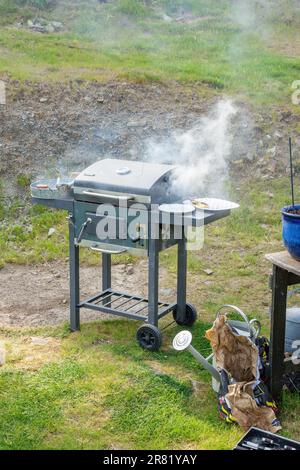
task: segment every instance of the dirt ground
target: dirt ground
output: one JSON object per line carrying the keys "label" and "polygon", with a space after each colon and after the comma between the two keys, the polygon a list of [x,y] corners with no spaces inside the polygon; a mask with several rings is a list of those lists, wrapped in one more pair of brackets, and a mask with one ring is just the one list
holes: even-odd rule
{"label": "dirt ground", "polygon": [[[213,92],[197,84],[183,86],[175,82],[171,84],[115,82],[102,84],[75,81],[59,85],[43,83],[23,83],[7,80],[6,86],[7,102],[6,106],[0,105],[0,178],[5,182],[5,193],[13,197],[17,191],[16,176],[25,174],[32,176],[52,176],[82,169],[95,160],[106,157],[142,159],[148,139],[165,139],[175,130],[187,130],[208,111],[221,96],[216,97]],[[278,109],[251,108],[249,104],[234,100],[239,111],[232,128],[233,142],[231,162],[245,161],[255,167],[259,174],[272,174],[281,168],[280,161],[285,154],[287,137],[290,128],[298,123],[300,116]],[[240,165],[238,169],[239,175],[241,171]]]}
{"label": "dirt ground", "polygon": [[[204,113],[208,106],[208,102],[201,100],[195,87],[185,90],[176,86],[166,88],[162,85],[150,84],[109,83],[105,84],[88,84],[73,82],[66,85],[31,84],[25,85],[10,81],[7,85],[7,105],[0,107],[0,177],[7,181],[21,173],[32,175],[44,175],[48,172],[55,173],[56,169],[64,173],[81,169],[104,156],[119,158],[140,159],[146,141],[150,138],[167,135],[174,129],[187,128]],[[5,189],[10,194],[17,189],[7,184]]]}
{"label": "dirt ground", "polygon": [[[18,327],[25,326],[37,326],[58,324],[64,321],[69,321],[69,288],[68,263],[56,262],[37,266],[7,265],[0,271],[1,296],[0,301],[0,326]],[[147,296],[147,260],[141,259],[135,266],[120,264],[112,267],[112,280],[113,286],[116,290],[130,292],[139,295]],[[101,291],[101,267],[87,267],[83,266],[80,271],[81,285],[81,296],[82,300]],[[175,297],[175,290],[164,286],[170,277],[162,267],[160,273],[160,296],[163,300],[170,301]],[[101,314],[86,309],[81,309],[81,321],[87,321],[113,317]],[[127,273],[130,267],[130,274]]]}

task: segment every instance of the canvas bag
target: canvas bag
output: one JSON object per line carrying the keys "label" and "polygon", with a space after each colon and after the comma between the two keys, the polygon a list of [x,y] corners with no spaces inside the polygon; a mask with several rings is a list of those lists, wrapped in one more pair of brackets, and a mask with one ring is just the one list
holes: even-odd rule
{"label": "canvas bag", "polygon": [[230,377],[230,383],[228,386],[228,391],[222,399],[223,405],[225,401],[230,408],[230,412],[232,417],[231,421],[236,421],[239,425],[245,429],[254,426],[270,431],[275,432],[281,429],[279,422],[272,408],[268,406],[259,406],[253,396],[253,389],[258,385],[260,381],[258,348],[248,337],[239,335],[234,332],[228,324],[226,315],[219,315],[215,321],[212,328],[208,330],[205,335],[210,342],[214,352],[216,365],[219,370],[224,370]]}

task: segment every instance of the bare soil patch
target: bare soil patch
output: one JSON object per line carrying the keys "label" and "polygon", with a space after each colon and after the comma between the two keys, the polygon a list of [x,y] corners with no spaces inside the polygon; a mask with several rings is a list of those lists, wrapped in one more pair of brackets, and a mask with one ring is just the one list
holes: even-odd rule
{"label": "bare soil patch", "polygon": [[106,157],[140,159],[144,152],[145,141],[153,137],[166,136],[175,129],[188,128],[206,111],[210,100],[202,100],[196,87],[183,88],[175,84],[167,87],[161,84],[141,84],[122,82],[101,84],[97,83],[82,83],[77,81],[62,85],[51,85],[46,83],[32,84],[7,81],[7,105],[0,107],[0,177],[7,181],[6,190],[12,195],[17,189],[13,183],[18,174],[41,175],[57,171],[65,172],[82,169],[96,160]]}
{"label": "bare soil patch", "polygon": [[[96,160],[106,157],[128,159],[141,159],[145,154],[145,148],[149,139],[163,141],[176,130],[188,130],[210,110],[215,102],[223,98],[202,84],[154,83],[110,82],[106,83],[74,81],[65,84],[33,83],[12,81],[6,79],[7,99],[7,106],[0,105],[0,179],[4,181],[6,194],[12,197],[18,192],[24,193],[24,189],[19,188],[16,182],[19,175],[40,176],[52,176],[80,170]],[[300,116],[290,111],[284,114],[281,109],[251,109],[248,104],[234,100],[240,111],[232,130],[233,144],[231,162],[246,162],[245,174],[249,172],[249,164],[255,167],[256,173],[270,175],[282,170],[280,163],[286,154],[287,137],[292,127],[297,126]],[[243,170],[239,164],[238,171],[240,175]]]}
{"label": "bare soil patch", "polygon": [[[52,263],[34,266],[12,265],[6,265],[0,272],[1,297],[0,302],[0,326],[13,327],[53,325],[69,320],[69,285],[68,264],[61,262]],[[132,274],[127,274],[126,264],[112,266],[112,277],[113,287],[120,291],[126,291],[141,295],[147,296],[147,260],[139,260],[131,269]],[[81,278],[81,294],[83,299],[101,291],[101,266],[97,267],[82,267],[80,272]],[[95,320],[112,317],[87,310],[81,310],[82,321]],[[160,283],[162,288],[167,283],[170,276],[165,269],[160,268]],[[174,294],[173,290],[166,289],[161,292],[161,297],[167,301],[172,299]]]}

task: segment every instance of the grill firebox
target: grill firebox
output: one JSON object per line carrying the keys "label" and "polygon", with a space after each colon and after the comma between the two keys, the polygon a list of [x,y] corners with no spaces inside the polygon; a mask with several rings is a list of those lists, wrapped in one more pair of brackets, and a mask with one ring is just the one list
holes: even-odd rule
{"label": "grill firebox", "polygon": [[[153,164],[120,160],[104,159],[88,167],[73,180],[66,183],[54,181],[35,181],[31,186],[33,204],[42,204],[52,208],[68,210],[69,232],[70,295],[70,324],[72,332],[80,329],[80,309],[84,308],[146,322],[137,331],[138,342],[144,348],[151,350],[158,350],[161,344],[161,333],[158,327],[158,320],[172,311],[175,322],[181,325],[192,325],[196,319],[196,309],[191,305],[186,303],[187,241],[185,234],[185,227],[202,226],[229,215],[230,210],[213,212],[197,209],[181,219],[170,213],[166,237],[164,214],[159,209],[159,204],[177,202],[171,182],[175,167],[170,165]],[[111,255],[127,252],[148,257],[148,299],[133,294],[118,292],[112,288],[111,275]],[[79,259],[79,247],[87,247],[102,254],[102,291],[85,300],[80,300],[79,283],[80,264]],[[177,301],[171,304],[158,301],[159,252],[175,245],[178,247],[177,286]]]}

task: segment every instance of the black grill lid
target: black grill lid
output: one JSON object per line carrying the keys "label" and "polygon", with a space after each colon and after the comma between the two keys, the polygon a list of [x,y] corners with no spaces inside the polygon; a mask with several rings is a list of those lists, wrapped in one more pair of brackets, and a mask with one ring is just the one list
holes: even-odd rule
{"label": "black grill lid", "polygon": [[134,161],[114,159],[105,159],[96,162],[87,168],[76,177],[74,181],[74,194],[76,199],[76,193],[82,193],[82,189],[94,190],[98,191],[101,190],[129,194],[135,194],[149,196],[153,202],[161,200],[163,195],[166,195],[170,187],[170,181],[175,167],[171,165],[141,162],[142,161]]}

